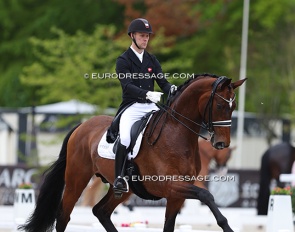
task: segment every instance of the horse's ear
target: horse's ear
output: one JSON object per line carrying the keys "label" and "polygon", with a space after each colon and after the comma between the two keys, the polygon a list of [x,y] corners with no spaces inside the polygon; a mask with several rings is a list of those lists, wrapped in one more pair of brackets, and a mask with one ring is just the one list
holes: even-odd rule
{"label": "horse's ear", "polygon": [[239,80],[235,82],[234,82],[231,84],[233,89],[235,89],[243,84],[247,79],[246,77],[245,79]]}
{"label": "horse's ear", "polygon": [[223,90],[223,89],[231,84],[231,80],[233,79],[226,79],[228,80],[224,81],[220,87],[221,90]]}

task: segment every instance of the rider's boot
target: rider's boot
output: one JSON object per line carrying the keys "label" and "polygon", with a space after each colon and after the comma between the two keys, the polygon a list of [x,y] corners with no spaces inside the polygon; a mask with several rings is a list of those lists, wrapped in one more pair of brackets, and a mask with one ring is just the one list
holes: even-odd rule
{"label": "rider's boot", "polygon": [[124,166],[123,168],[128,152],[126,146],[122,145],[119,141],[116,153],[115,162],[115,176],[116,178],[113,185],[113,189],[115,194],[116,199],[121,197],[123,192],[128,192],[129,190],[128,182],[127,181],[124,176]]}

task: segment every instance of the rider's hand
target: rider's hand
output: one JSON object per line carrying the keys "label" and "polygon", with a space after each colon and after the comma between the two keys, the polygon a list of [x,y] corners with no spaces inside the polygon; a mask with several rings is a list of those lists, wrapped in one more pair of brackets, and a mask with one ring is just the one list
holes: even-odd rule
{"label": "rider's hand", "polygon": [[146,95],[146,99],[147,99],[155,103],[159,102],[161,98],[161,95],[164,93],[153,91],[155,92],[149,91],[148,91]]}
{"label": "rider's hand", "polygon": [[172,85],[170,88],[170,94],[174,94],[177,90],[177,86],[176,85]]}

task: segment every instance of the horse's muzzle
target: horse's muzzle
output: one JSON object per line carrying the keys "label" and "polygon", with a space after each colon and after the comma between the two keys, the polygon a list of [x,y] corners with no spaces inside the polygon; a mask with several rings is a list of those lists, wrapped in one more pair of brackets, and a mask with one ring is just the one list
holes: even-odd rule
{"label": "horse's muzzle", "polygon": [[215,136],[214,134],[212,135],[210,140],[212,145],[215,149],[220,150],[225,148],[229,146],[229,144],[228,146],[225,142],[221,141],[215,142],[216,140],[215,141]]}

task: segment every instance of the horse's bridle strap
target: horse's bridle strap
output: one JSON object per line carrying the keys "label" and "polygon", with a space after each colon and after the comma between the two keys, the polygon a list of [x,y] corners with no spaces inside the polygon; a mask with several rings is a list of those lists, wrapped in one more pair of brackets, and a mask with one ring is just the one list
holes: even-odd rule
{"label": "horse's bridle strap", "polygon": [[213,127],[214,126],[225,127],[230,127],[231,125],[232,120],[224,120],[222,121],[218,121],[212,122]]}
{"label": "horse's bridle strap", "polygon": [[212,89],[210,97],[208,102],[207,103],[204,113],[203,120],[207,117],[205,117],[208,109],[208,120],[207,124],[204,120],[202,124],[206,127],[206,129],[210,134],[214,134],[213,129],[214,124],[212,120],[212,111],[213,101],[218,85],[228,80],[228,78],[224,76],[221,76],[214,81],[212,85]]}

